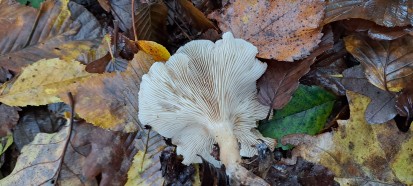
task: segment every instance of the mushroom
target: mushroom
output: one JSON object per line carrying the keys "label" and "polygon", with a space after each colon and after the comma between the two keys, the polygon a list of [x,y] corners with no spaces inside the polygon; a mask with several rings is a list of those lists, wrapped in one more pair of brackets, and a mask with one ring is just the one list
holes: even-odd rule
{"label": "mushroom", "polygon": [[[181,47],[177,51],[166,63],[157,62],[152,65],[148,73],[142,77],[139,95],[139,119],[142,124],[150,126],[161,135],[172,139],[172,143],[177,146],[177,153],[184,156],[183,164],[202,163],[200,156],[217,167],[221,167],[221,161],[225,166],[227,175],[231,178],[241,180],[248,179],[244,176],[251,174],[245,168],[240,165],[241,156],[250,157],[257,154],[256,144],[262,143],[257,139],[263,140],[272,149],[275,143],[273,139],[263,137],[256,129],[257,121],[266,117],[269,107],[260,104],[257,99],[256,81],[266,70],[267,65],[254,57],[258,52],[257,48],[247,41],[240,39],[235,39],[231,33],[223,33],[223,39],[213,42],[206,40],[200,40],[192,41]],[[219,162],[211,154],[213,147],[217,143],[220,150]]]}

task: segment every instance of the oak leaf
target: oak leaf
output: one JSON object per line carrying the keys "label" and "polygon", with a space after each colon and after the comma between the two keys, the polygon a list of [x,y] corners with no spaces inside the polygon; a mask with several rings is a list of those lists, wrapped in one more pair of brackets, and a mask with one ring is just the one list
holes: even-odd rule
{"label": "oak leaf", "polygon": [[17,4],[8,5],[7,1],[0,3],[0,23],[2,26],[0,30],[0,66],[19,72],[22,67],[44,58],[54,58],[59,57],[63,59],[70,60],[75,59],[80,53],[88,51],[100,36],[101,30],[100,26],[96,19],[84,7],[73,2],[61,0],[57,1],[45,1],[39,10],[21,5]]}
{"label": "oak leaf", "polygon": [[316,48],[322,36],[320,24],[324,13],[324,2],[320,0],[284,1],[237,0],[222,10],[210,14],[209,17],[217,20],[220,29],[225,32],[230,31],[237,37],[242,38],[254,44],[258,48],[259,52],[258,57],[269,59],[275,59],[281,61],[291,61],[303,58],[310,54],[310,52]]}
{"label": "oak leaf", "polygon": [[411,149],[413,142],[413,129],[411,128],[406,133],[400,132],[393,121],[386,124],[376,125],[369,125],[364,118],[364,113],[370,100],[366,97],[350,91],[346,91],[350,106],[350,118],[347,120],[338,120],[339,127],[337,131],[321,134],[316,137],[302,135],[288,136],[283,139],[283,144],[289,143],[290,144],[299,145],[292,152],[294,158],[301,156],[308,161],[320,164],[327,167],[335,173],[335,180],[342,185],[399,184],[413,184],[413,168],[413,153]]}
{"label": "oak leaf", "polygon": [[405,26],[413,23],[413,12],[410,1],[405,1],[397,0],[393,1],[381,0],[356,0],[358,1],[350,0],[330,0],[327,4],[326,9],[326,13],[324,23],[325,24],[335,21],[347,19],[352,18],[360,18],[369,20],[386,27]]}
{"label": "oak leaf", "polygon": [[370,83],[383,90],[397,92],[408,86],[409,81],[411,81],[413,72],[413,36],[408,35],[391,41],[379,41],[371,39],[369,37],[362,35],[352,35],[344,38],[346,49],[363,65],[366,76]]}

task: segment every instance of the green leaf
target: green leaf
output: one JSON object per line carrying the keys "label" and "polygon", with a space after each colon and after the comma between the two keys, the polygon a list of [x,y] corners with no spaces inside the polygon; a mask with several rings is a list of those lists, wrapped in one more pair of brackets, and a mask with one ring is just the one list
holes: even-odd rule
{"label": "green leaf", "polygon": [[17,0],[20,4],[27,5],[31,6],[38,9],[39,8],[41,4],[44,0]]}
{"label": "green leaf", "polygon": [[[321,88],[316,86],[311,86],[300,85],[296,92],[294,93],[291,101],[281,110],[277,110],[273,118],[267,123],[261,124],[259,127],[260,132],[266,137],[276,138],[279,142],[283,136],[290,134],[303,133],[313,135],[317,134],[324,126],[325,123],[332,110],[335,100],[335,96]],[[279,143],[277,147],[281,147],[284,149],[288,149],[292,146],[284,146]]]}
{"label": "green leaf", "polygon": [[0,139],[1,143],[0,144],[0,155],[2,155],[8,148],[13,142],[13,135],[10,134],[10,135],[5,136],[1,138]]}

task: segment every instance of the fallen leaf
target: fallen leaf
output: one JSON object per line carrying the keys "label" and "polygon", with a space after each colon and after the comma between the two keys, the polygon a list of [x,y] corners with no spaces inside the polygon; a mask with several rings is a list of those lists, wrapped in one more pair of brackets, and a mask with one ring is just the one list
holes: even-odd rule
{"label": "fallen leaf", "polygon": [[373,39],[380,40],[393,40],[401,37],[407,34],[413,35],[412,26],[395,27],[391,28],[383,26],[378,25],[371,21],[366,20],[362,19],[348,19],[350,20],[345,20],[341,21],[341,24],[348,30],[353,31],[362,32],[366,31],[369,37]]}
{"label": "fallen leaf", "polygon": [[174,153],[174,148],[170,148],[163,150],[160,156],[161,170],[164,180],[164,184],[167,185],[196,185],[193,180],[194,180],[195,175],[196,171],[196,167],[195,164],[192,164],[187,166],[181,163],[183,161],[183,157],[177,155],[175,151]]}
{"label": "fallen leaf", "polygon": [[12,145],[13,141],[13,135],[11,134],[8,135],[0,137],[0,156],[3,155],[4,152]]}
{"label": "fallen leaf", "polygon": [[217,11],[209,15],[210,18],[217,20],[220,29],[225,32],[230,30],[235,36],[246,40],[257,46],[259,53],[257,57],[269,59],[275,59],[281,61],[291,61],[301,59],[307,56],[314,50],[321,40],[322,34],[320,25],[324,12],[324,2],[320,0],[284,1],[260,1],[238,0],[223,8],[225,10]]}
{"label": "fallen leaf", "polygon": [[400,93],[396,98],[396,109],[399,115],[403,116],[410,118],[413,118],[413,90],[410,85]]}
{"label": "fallen leaf", "polygon": [[2,27],[0,30],[0,66],[19,72],[22,67],[44,58],[54,58],[59,57],[66,60],[73,60],[80,54],[89,50],[98,40],[100,36],[101,30],[100,26],[96,19],[82,6],[72,2],[60,0],[60,1],[46,1],[39,10],[17,4],[10,5],[5,1],[0,4],[0,21]]}
{"label": "fallen leaf", "polygon": [[[156,61],[164,61],[164,62],[168,60],[170,56],[170,54],[167,49],[163,46],[155,42],[151,41],[140,40],[136,42],[138,43],[137,44],[141,50],[148,54],[152,56],[152,58]],[[147,70],[149,70],[148,68]]]}
{"label": "fallen leaf", "polygon": [[266,71],[257,82],[258,92],[258,99],[261,104],[268,106],[272,106],[273,109],[280,109],[284,107],[289,101],[293,93],[299,85],[299,79],[303,76],[310,70],[310,66],[314,63],[316,57],[333,46],[333,36],[331,32],[330,32],[324,36],[320,45],[311,55],[304,59],[294,63],[282,62],[271,62],[267,63],[268,66]]}
{"label": "fallen leaf", "polygon": [[[314,135],[320,132],[323,128],[331,112],[336,99],[335,96],[319,87],[314,86],[310,87],[311,86],[300,85],[293,95],[291,101],[282,109],[276,111],[272,119],[267,123],[260,124],[258,128],[264,137],[270,137],[280,141],[283,136],[290,134],[305,133],[305,134]],[[279,142],[277,147],[281,147],[286,150],[292,147],[290,146],[285,146],[280,143]]]}
{"label": "fallen leaf", "polygon": [[53,114],[45,107],[31,107],[25,108],[21,111],[21,116],[17,124],[13,129],[14,144],[16,145],[16,150],[20,150],[26,145],[32,142],[36,135],[40,133],[54,133],[58,132],[61,127],[66,123],[66,119],[57,117]]}
{"label": "fallen leaf", "polygon": [[81,81],[81,80],[91,76],[91,75],[84,70],[85,66],[76,61],[69,62],[55,58],[56,59],[41,60],[27,67],[12,81],[3,84],[0,88],[0,101],[8,105],[13,106],[42,105],[58,102],[62,102],[58,96],[58,94],[63,92],[66,96],[68,85]]}
{"label": "fallen leaf", "polygon": [[309,85],[315,85],[320,86],[326,89],[331,91],[337,95],[345,95],[345,89],[341,82],[341,78],[335,76],[341,74],[347,67],[346,61],[344,57],[347,53],[347,52],[344,46],[344,42],[340,42],[336,43],[332,49],[326,51],[322,54],[318,56],[315,62],[311,67],[310,71],[302,78],[300,80],[301,83]]}
{"label": "fallen leaf", "polygon": [[356,66],[345,70],[343,73],[344,78],[342,79],[342,83],[346,89],[352,91],[368,96],[371,100],[365,112],[365,120],[370,124],[378,124],[386,122],[394,118],[397,113],[395,107],[395,94],[391,92],[381,90],[370,83],[368,81],[365,76],[361,65]]}
{"label": "fallen leaf", "polygon": [[145,3],[140,6],[135,14],[135,24],[137,39],[140,40],[148,40],[163,44],[166,42],[168,35],[166,32],[166,24],[168,12],[168,9],[165,4],[161,1],[157,1],[152,3]]}
{"label": "fallen leaf", "polygon": [[75,124],[71,141],[71,147],[73,148],[72,155],[81,153],[82,161],[77,161],[79,164],[75,166],[70,165],[73,161],[65,161],[69,168],[74,169],[79,173],[89,179],[93,179],[100,174],[100,185],[111,185],[120,186],[125,184],[127,180],[127,172],[132,162],[132,158],[136,153],[136,148],[134,144],[136,133],[125,133],[106,130],[83,122]]}
{"label": "fallen leaf", "polygon": [[111,2],[110,4],[109,0],[98,0],[98,2],[103,9],[107,12],[110,12],[111,10]]}
{"label": "fallen leaf", "polygon": [[366,76],[370,83],[383,90],[387,90],[397,92],[408,86],[409,81],[412,79],[413,69],[413,36],[407,35],[398,39],[390,41],[380,41],[374,40],[362,35],[352,35],[344,38],[346,49],[363,65]]}
{"label": "fallen leaf", "polygon": [[4,104],[1,104],[0,107],[0,137],[4,137],[12,133],[11,130],[17,123],[19,119],[19,116],[18,111],[20,111],[22,110],[18,107],[11,107]]}
{"label": "fallen leaf", "polygon": [[142,129],[138,134],[140,137],[137,142],[137,147],[139,151],[133,159],[133,163],[130,168],[128,172],[128,178],[126,186],[143,185],[162,185],[164,182],[163,173],[162,175],[161,168],[160,157],[162,152],[166,147],[165,143],[162,136],[155,132],[151,130],[146,130]]}
{"label": "fallen leaf", "polygon": [[[217,29],[213,23],[199,10],[193,5],[191,1],[185,0],[177,0],[177,5],[178,3],[183,13],[187,15],[185,16],[191,18],[188,20],[189,24],[193,26],[198,30],[202,32],[203,32],[209,29]],[[182,17],[186,17],[184,16],[182,16]]]}
{"label": "fallen leaf", "polygon": [[54,181],[53,178],[59,167],[65,147],[65,143],[69,133],[69,127],[66,126],[61,130],[57,133],[48,134],[42,133],[37,134],[35,138],[31,143],[27,145],[21,150],[21,154],[18,158],[16,165],[11,174],[7,176],[0,180],[0,185],[34,185],[53,184]]}
{"label": "fallen leaf", "polygon": [[136,131],[137,129],[141,127],[138,118],[138,96],[140,81],[143,74],[147,72],[146,69],[151,66],[154,61],[149,55],[141,51],[136,54],[125,72],[119,73],[107,73],[91,77],[84,81],[73,84],[65,88],[67,90],[60,95],[65,103],[70,103],[70,102],[65,95],[68,90],[75,96],[76,104],[76,112],[80,117],[93,124],[100,127],[117,131],[122,130],[128,132]]}
{"label": "fallen leaf", "polygon": [[401,26],[405,26],[413,23],[413,11],[411,8],[411,2],[398,0],[394,1],[378,0],[360,0],[356,1],[352,0],[331,0],[327,2],[324,24],[330,23],[330,22],[352,18],[360,18],[368,20],[373,21],[379,25],[390,27]]}
{"label": "fallen leaf", "polygon": [[[119,26],[122,31],[126,32],[130,32],[132,28],[132,6],[131,0],[109,0],[110,4],[110,9],[114,19],[119,21]],[[134,7],[135,9],[133,12],[136,12],[136,10],[139,6],[138,5],[138,1],[134,1],[135,3]],[[99,2],[101,5],[103,4]]]}
{"label": "fallen leaf", "polygon": [[411,148],[413,144],[413,139],[412,137],[413,131],[412,127],[407,133],[400,132],[393,121],[386,124],[376,125],[369,125],[365,120],[363,115],[370,101],[369,98],[347,90],[347,95],[350,106],[350,120],[338,120],[339,128],[334,132],[320,134],[316,137],[302,135],[290,136],[283,138],[283,144],[291,143],[289,144],[299,145],[293,150],[292,154],[295,158],[300,156],[311,162],[318,163],[327,167],[334,172],[336,181],[343,185],[371,185],[388,184],[393,185],[408,184],[413,184],[413,169],[411,169],[413,162],[413,152]]}

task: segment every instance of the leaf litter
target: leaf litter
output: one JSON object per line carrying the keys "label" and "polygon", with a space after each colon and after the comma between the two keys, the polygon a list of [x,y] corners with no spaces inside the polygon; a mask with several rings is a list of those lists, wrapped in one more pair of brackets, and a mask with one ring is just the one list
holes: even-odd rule
{"label": "leaf litter", "polygon": [[[218,169],[205,163],[184,168],[177,160],[160,158],[161,154],[173,156],[173,144],[148,127],[142,126],[137,119],[137,94],[141,77],[154,61],[167,61],[172,52],[190,40],[199,39],[217,40],[224,31],[232,31],[236,36],[254,43],[259,49],[258,57],[268,64],[267,71],[258,83],[258,101],[277,110],[273,116],[269,110],[268,120],[288,120],[288,116],[282,114],[284,109],[297,109],[298,105],[292,98],[300,82],[309,85],[317,85],[338,95],[347,94],[348,98],[338,97],[339,102],[349,100],[350,111],[348,120],[343,120],[346,104],[335,104],[332,109],[342,111],[323,115],[323,122],[319,122],[316,128],[325,128],[313,137],[300,134],[285,137],[283,141],[297,145],[292,151],[292,160],[289,155],[290,151],[277,150],[273,153],[258,145],[260,155],[243,161],[248,170],[265,179],[269,184],[324,185],[335,185],[334,181],[344,184],[411,184],[411,126],[412,98],[410,69],[412,21],[411,11],[405,2],[365,1],[352,1],[336,0],[327,2],[306,0],[289,3],[282,1],[186,1],[159,1],[147,2],[135,1],[135,12],[131,13],[131,1],[99,0],[100,5],[77,1],[86,7],[67,1],[44,2],[39,10],[0,0],[0,8],[7,18],[20,20],[16,22],[0,19],[7,26],[0,30],[0,45],[4,46],[0,56],[0,83],[7,82],[2,85],[0,99],[2,104],[37,105],[61,101],[70,102],[64,97],[67,92],[75,93],[77,118],[74,124],[74,135],[66,152],[58,184],[93,185],[100,184],[117,185],[132,184],[194,184],[225,185],[229,183],[223,169]],[[42,136],[42,132],[50,132],[54,135],[60,135],[65,104],[57,103],[49,106],[54,112],[26,112],[46,107],[7,107],[12,113],[7,124],[1,126],[2,132],[9,135],[3,139],[3,147],[7,148],[1,156],[0,162],[2,173],[10,174],[18,153],[24,146],[29,147],[34,135]],[[50,176],[49,162],[57,156],[37,151],[35,156],[29,151],[20,156],[32,155],[44,163],[38,168],[46,173],[32,181],[47,180]],[[15,180],[21,174],[30,174],[31,169],[19,160],[15,170],[20,173],[5,178],[0,181]],[[65,24],[42,21],[48,17],[58,16]],[[50,68],[52,58],[56,58],[57,70]],[[40,127],[29,137],[23,132]],[[55,143],[43,145],[53,152]],[[93,67],[94,71],[85,72],[85,65]],[[330,96],[322,96],[311,100],[316,102]],[[71,69],[79,69],[80,80]],[[219,149],[214,149],[212,154],[219,155]],[[315,96],[309,91],[303,97]],[[271,129],[279,126],[266,123]],[[285,125],[285,129],[292,130],[293,126]],[[12,137],[17,140],[10,147]],[[68,76],[69,80],[55,78]],[[308,120],[313,117],[305,116],[302,120]],[[40,81],[40,77],[46,77],[47,81]],[[29,73],[29,68],[39,70]],[[298,125],[299,132],[305,126]],[[32,26],[36,19],[38,26]],[[45,13],[37,17],[39,11]],[[324,8],[327,13],[323,19]],[[22,77],[26,83],[21,85]]]}

